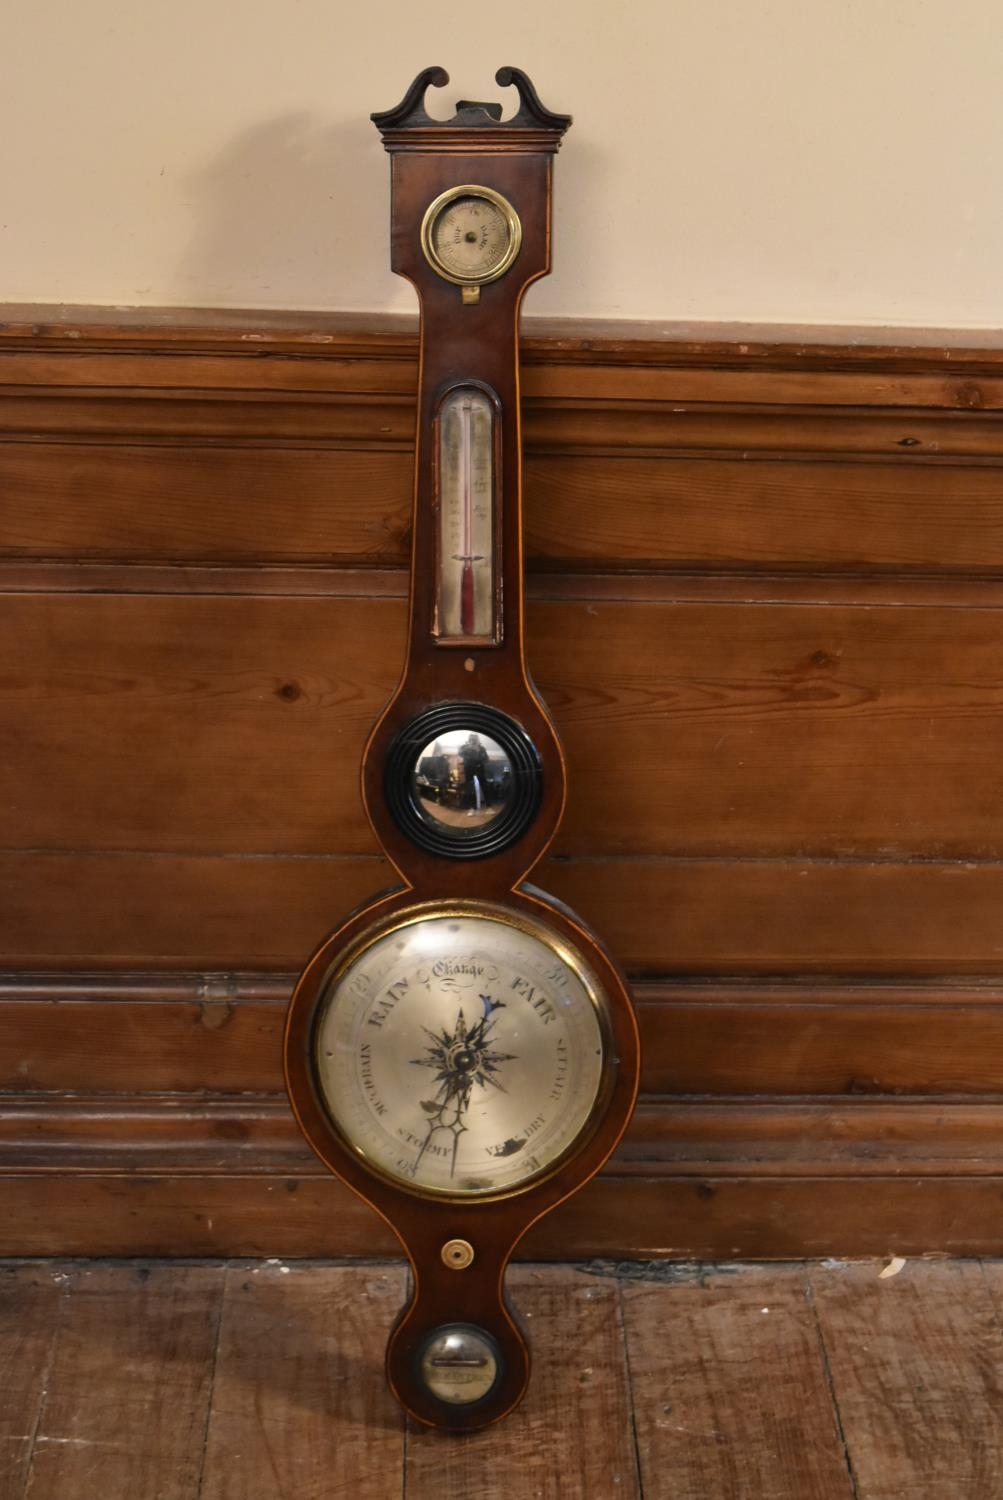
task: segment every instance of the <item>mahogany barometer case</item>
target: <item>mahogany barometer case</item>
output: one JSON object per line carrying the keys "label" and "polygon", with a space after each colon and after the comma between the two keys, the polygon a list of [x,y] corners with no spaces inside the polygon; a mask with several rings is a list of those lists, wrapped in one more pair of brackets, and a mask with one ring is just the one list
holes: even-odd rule
{"label": "mahogany barometer case", "polygon": [[407,1411],[427,1424],[454,1431],[474,1430],[505,1415],[523,1395],[529,1375],[529,1350],[502,1287],[507,1261],[527,1228],[594,1175],[620,1140],[635,1102],[639,1065],[637,1030],[627,986],[613,958],[579,917],[526,881],[556,834],[565,801],[565,764],[554,724],[527,671],[524,652],[518,327],[524,291],[550,269],[552,164],[571,119],[546,110],[523,72],[502,67],[497,84],[514,85],[520,104],[507,120],[500,104],[460,101],[451,120],[433,119],[425,109],[426,89],[449,82],[442,68],[421,72],[396,108],[372,116],[392,161],[391,264],[418,293],[421,314],[409,631],[401,681],[363,752],[362,790],[367,816],[400,882],[342,921],[307,963],[290,1003],[285,1042],[286,1083],[300,1128],[323,1162],[391,1224],[411,1263],[412,1293],[388,1341],[387,1380]]}

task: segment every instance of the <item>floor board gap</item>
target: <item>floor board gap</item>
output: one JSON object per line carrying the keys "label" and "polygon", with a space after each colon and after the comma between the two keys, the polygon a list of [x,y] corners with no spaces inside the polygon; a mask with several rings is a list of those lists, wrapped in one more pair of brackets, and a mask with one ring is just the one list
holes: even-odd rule
{"label": "floor board gap", "polygon": [[826,1343],[815,1301],[809,1270],[807,1265],[803,1271],[805,1296],[812,1313],[826,1386],[828,1390],[835,1424],[852,1494],[854,1500],[862,1500],[860,1491],[841,1414]]}

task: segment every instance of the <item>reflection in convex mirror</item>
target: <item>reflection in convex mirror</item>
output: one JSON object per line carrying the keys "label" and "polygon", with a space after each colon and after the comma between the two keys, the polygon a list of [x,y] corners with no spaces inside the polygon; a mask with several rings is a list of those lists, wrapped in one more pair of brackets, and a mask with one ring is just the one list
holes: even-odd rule
{"label": "reflection in convex mirror", "polygon": [[508,806],[513,790],[513,771],[511,761],[499,743],[486,734],[461,729],[444,732],[423,747],[416,760],[412,774],[412,791],[415,806],[426,821],[440,827],[459,838],[492,822]]}

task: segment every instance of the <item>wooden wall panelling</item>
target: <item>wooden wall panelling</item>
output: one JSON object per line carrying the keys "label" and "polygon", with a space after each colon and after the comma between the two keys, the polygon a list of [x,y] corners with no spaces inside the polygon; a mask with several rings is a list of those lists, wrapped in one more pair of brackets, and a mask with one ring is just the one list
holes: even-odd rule
{"label": "wooden wall panelling", "polygon": [[[996,421],[882,425],[862,425],[854,449],[840,453],[842,415],[830,417],[825,430],[806,429],[801,416],[788,418],[789,432],[761,433],[765,417],[749,412],[745,444],[733,443],[738,415],[693,414],[684,432],[673,410],[645,413],[647,427],[633,434],[621,415],[605,443],[596,445],[596,413],[586,412],[579,433],[567,408],[548,411],[548,424],[527,410],[526,518],[529,567],[674,569],[784,568],[859,572],[999,569],[1003,560],[994,514],[995,475],[980,466],[1000,458],[1000,435]],[[339,434],[336,409],[318,411],[316,426],[288,433],[263,431],[258,412],[204,397],[184,404],[175,432],[135,432],[126,424],[137,416],[124,398],[108,416],[108,430],[86,426],[77,439],[58,432],[46,441],[39,404],[10,411],[17,398],[4,396],[0,477],[6,499],[0,526],[0,556],[39,557],[404,565],[410,517],[410,435],[390,408]],[[924,444],[905,427],[931,431],[924,451],[896,449],[902,442]],[[217,433],[215,408],[222,404],[230,425]],[[80,414],[73,399],[60,417]],[[3,418],[17,426],[4,434]]]}
{"label": "wooden wall panelling", "polygon": [[[542,862],[537,881],[595,925],[638,979],[646,974],[721,975],[999,976],[999,913],[1003,899],[1003,868],[991,861],[674,858],[554,857]],[[130,851],[105,853],[26,850],[0,853],[0,945],[10,969],[132,969],[140,967],[216,972],[249,967],[282,972],[298,968],[338,915],[395,882],[390,867],[374,855],[167,854]]]}
{"label": "wooden wall panelling", "polygon": [[[539,880],[594,921],[637,977],[646,1045],[645,1104],[609,1173],[529,1244],[526,1253],[804,1254],[935,1248],[998,1252],[1001,967],[999,798],[1003,351],[916,337],[912,347],[760,338],[658,337],[612,326],[530,330],[524,368],[531,660],[569,749],[572,794],[562,838]],[[373,1221],[321,1177],[293,1133],[277,1079],[277,1036],[289,975],[341,913],[392,880],[359,813],[356,768],[363,738],[399,669],[408,525],[416,341],[407,324],[199,313],[135,321],[15,309],[0,327],[0,773],[5,795],[0,865],[0,1172],[12,1211],[0,1251],[316,1253],[389,1249]]]}
{"label": "wooden wall panelling", "polygon": [[[864,1177],[984,1178],[999,1175],[995,1151],[1003,1116],[999,1101],[814,1100],[804,1102],[642,1096],[626,1140],[607,1176],[621,1180],[670,1181],[674,1179]],[[210,1096],[147,1093],[64,1097],[24,1094],[8,1099],[0,1119],[0,1169],[12,1175],[46,1171],[58,1159],[66,1168],[108,1176],[203,1175],[283,1177],[324,1175],[299,1136],[284,1100],[277,1096]]]}
{"label": "wooden wall panelling", "polygon": [[[999,1209],[1003,1175],[933,1177],[922,1172],[862,1178],[849,1170],[842,1176],[705,1175],[687,1179],[601,1176],[529,1234],[518,1248],[519,1259],[556,1260],[603,1258],[784,1259],[928,1254],[989,1255],[999,1242]],[[389,1229],[338,1183],[323,1176],[156,1173],[119,1174],[66,1168],[0,1177],[5,1213],[1,1243],[5,1255],[190,1256],[316,1257],[401,1255]]]}
{"label": "wooden wall panelling", "polygon": [[[675,1100],[704,1095],[723,1100],[780,1099],[799,1106],[819,1095],[831,1100],[925,1097],[937,1109],[943,1099],[981,1099],[999,1092],[999,1057],[1003,1048],[1003,991],[998,984],[867,984],[747,981],[728,984],[716,981],[638,982],[636,992],[644,1051],[643,1091]],[[12,1096],[151,1094],[282,1096],[280,1037],[292,976],[239,975],[215,978],[123,974],[115,976],[33,976],[0,984],[0,1088]]]}
{"label": "wooden wall panelling", "polygon": [[[569,760],[569,807],[556,850],[565,855],[625,855],[987,858],[1003,851],[1003,801],[996,795],[1003,708],[996,606],[806,604],[594,598],[533,602],[529,644],[537,680],[557,716]],[[368,854],[376,851],[358,793],[358,766],[368,730],[394,683],[405,637],[402,601],[386,598],[76,594],[0,596],[0,773],[17,808],[4,833],[5,848]]]}

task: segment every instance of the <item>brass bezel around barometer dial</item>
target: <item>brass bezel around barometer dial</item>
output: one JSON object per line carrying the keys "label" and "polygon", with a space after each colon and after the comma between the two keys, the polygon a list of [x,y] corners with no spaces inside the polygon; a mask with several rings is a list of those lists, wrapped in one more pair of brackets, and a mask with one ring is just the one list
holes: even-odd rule
{"label": "brass bezel around barometer dial", "polygon": [[503,122],[500,105],[462,101],[450,121],[433,120],[424,109],[425,90],[449,81],[442,69],[426,69],[396,108],[374,117],[392,161],[392,268],[415,285],[422,316],[408,643],[402,680],[364,747],[361,784],[367,817],[400,883],[344,920],[321,944],[296,984],[287,1019],[284,1062],[291,1104],[303,1133],[324,1164],[392,1226],[413,1268],[412,1292],[387,1345],[387,1380],[407,1411],[428,1425],[464,1432],[500,1419],[520,1400],[529,1379],[528,1346],[504,1294],[504,1267],[527,1229],[593,1177],[621,1139],[636,1099],[639,1065],[637,1029],[626,981],[609,953],[581,918],[525,881],[554,838],[565,803],[565,763],[555,726],[526,669],[523,645],[518,319],[525,288],[549,270],[552,161],[570,121],[545,109],[525,74],[506,67],[496,81],[517,87],[520,108]]}
{"label": "brass bezel around barometer dial", "polygon": [[442,193],[429,204],[422,219],[420,235],[422,249],[433,270],[445,280],[461,285],[486,285],[504,275],[518,255],[522,240],[522,226],[517,211],[502,194],[480,184],[461,184]]}
{"label": "brass bezel around barometer dial", "polygon": [[506,1198],[557,1172],[568,1155],[586,1143],[604,1110],[615,1075],[608,1000],[585,959],[540,919],[497,904],[455,901],[400,912],[366,932],[339,956],[322,982],[314,1021],[313,1062],[321,1102],[343,1142],[368,1170],[406,1191],[464,1202]]}

